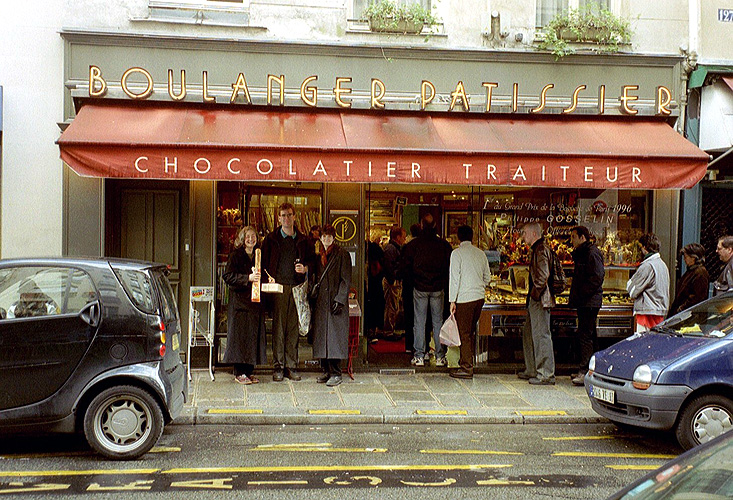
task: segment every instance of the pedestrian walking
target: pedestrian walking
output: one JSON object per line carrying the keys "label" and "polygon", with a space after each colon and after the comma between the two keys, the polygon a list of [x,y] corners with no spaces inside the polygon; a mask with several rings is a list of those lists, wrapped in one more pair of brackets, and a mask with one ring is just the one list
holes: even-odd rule
{"label": "pedestrian walking", "polygon": [[341,359],[348,359],[349,316],[348,297],[350,288],[352,271],[351,258],[348,252],[335,243],[335,228],[331,225],[325,225],[320,239],[324,249],[317,263],[316,270],[317,295],[315,299],[314,320],[313,358],[319,359],[323,373],[317,378],[317,382],[324,383],[328,386],[338,386],[342,381]]}
{"label": "pedestrian walking", "polygon": [[671,316],[694,305],[707,299],[709,286],[709,275],[707,270],[704,265],[705,261],[705,249],[700,243],[692,243],[684,246],[680,253],[687,268],[685,272],[678,283],[675,298],[669,310],[669,315]]}
{"label": "pedestrian walking", "polygon": [[258,383],[259,379],[253,375],[255,366],[266,361],[266,348],[264,316],[260,302],[252,302],[252,284],[261,280],[261,273],[255,269],[255,252],[260,248],[256,230],[251,226],[246,226],[239,230],[234,242],[234,249],[229,256],[223,276],[223,280],[229,287],[229,292],[227,342],[223,362],[227,364],[233,364],[233,373],[236,382],[245,385]]}
{"label": "pedestrian walking", "polygon": [[548,284],[551,268],[552,250],[544,239],[542,225],[536,221],[523,226],[520,235],[523,241],[530,246],[529,280],[527,301],[528,315],[523,328],[523,346],[525,366],[524,371],[518,373],[518,378],[527,380],[531,385],[555,385],[555,362],[550,327],[550,313],[555,304],[555,299],[550,292]]}
{"label": "pedestrian walking", "polygon": [[298,314],[292,291],[293,287],[303,283],[309,268],[312,267],[314,258],[307,238],[295,226],[295,207],[289,203],[283,203],[278,207],[279,226],[264,239],[262,251],[262,263],[270,281],[283,285],[283,293],[274,294],[272,344],[274,369],[273,381],[281,381],[286,377],[295,381],[302,380],[296,368],[298,364],[298,345],[299,335]]}
{"label": "pedestrian walking", "polygon": [[721,261],[725,263],[725,265],[719,277],[713,284],[713,294],[714,296],[725,291],[733,289],[733,236],[724,236],[718,240],[716,251]]}
{"label": "pedestrian walking", "polygon": [[414,289],[413,293],[414,309],[414,356],[410,363],[415,366],[424,366],[426,358],[429,362],[429,352],[424,335],[428,314],[432,317],[433,338],[435,346],[436,366],[446,366],[446,348],[440,344],[439,334],[443,321],[443,316],[445,293],[448,283],[450,260],[452,248],[448,242],[438,237],[432,217],[425,216],[422,221],[422,228],[420,236],[414,240],[414,244],[406,245],[401,263],[413,277]]}
{"label": "pedestrian walking", "polygon": [[578,371],[571,376],[571,382],[575,385],[583,385],[590,358],[597,349],[597,319],[602,303],[603,285],[605,274],[604,261],[602,253],[594,243],[587,227],[583,226],[578,226],[571,229],[570,240],[574,248],[572,255],[574,265],[573,276],[569,296],[569,305],[577,310],[578,324],[577,328],[580,356]]}
{"label": "pedestrian walking", "polygon": [[491,280],[491,273],[486,255],[482,251],[472,244],[473,234],[472,228],[466,225],[457,227],[457,236],[460,242],[459,246],[450,254],[449,291],[450,313],[455,315],[461,343],[460,348],[459,368],[449,374],[452,378],[471,379],[473,375],[473,363],[476,325],[479,319],[485,299],[485,290]]}
{"label": "pedestrian walking", "polygon": [[647,331],[662,321],[666,316],[669,306],[669,286],[670,282],[668,268],[659,254],[660,246],[659,238],[653,233],[645,233],[638,239],[644,256],[640,265],[627,283],[626,287],[630,297],[634,300],[633,312],[636,320],[636,332],[642,332]]}

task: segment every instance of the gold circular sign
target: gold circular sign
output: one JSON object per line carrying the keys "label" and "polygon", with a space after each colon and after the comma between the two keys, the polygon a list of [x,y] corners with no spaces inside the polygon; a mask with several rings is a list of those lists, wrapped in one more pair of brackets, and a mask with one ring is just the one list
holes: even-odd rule
{"label": "gold circular sign", "polygon": [[351,217],[343,216],[333,220],[333,225],[336,232],[335,240],[342,244],[353,240],[356,236],[357,230],[356,223]]}

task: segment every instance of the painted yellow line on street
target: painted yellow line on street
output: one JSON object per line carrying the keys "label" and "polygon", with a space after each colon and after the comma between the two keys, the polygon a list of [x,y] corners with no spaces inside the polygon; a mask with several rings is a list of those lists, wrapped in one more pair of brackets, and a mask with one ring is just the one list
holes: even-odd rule
{"label": "painted yellow line on street", "polygon": [[260,409],[228,409],[216,408],[212,408],[207,410],[207,414],[262,414],[264,410]]}
{"label": "painted yellow line on street", "polygon": [[312,472],[335,471],[398,471],[413,470],[417,471],[438,470],[442,471],[491,469],[498,468],[511,468],[513,464],[489,464],[455,465],[356,465],[352,466],[346,465],[322,466],[270,466],[234,467],[190,468],[178,468],[161,471],[162,474],[193,474],[251,472]]}
{"label": "painted yellow line on street", "polygon": [[602,458],[631,458],[654,459],[664,459],[664,460],[676,458],[678,455],[656,454],[647,454],[641,453],[637,454],[633,453],[605,453],[583,452],[556,452],[551,455],[554,456],[577,457]]}
{"label": "painted yellow line on street", "polygon": [[477,480],[476,483],[477,485],[486,486],[502,486],[525,485],[529,485],[527,486],[535,485],[535,481],[526,480],[528,481],[516,480],[508,480],[490,479],[488,480]]}
{"label": "painted yellow line on street", "polygon": [[250,485],[307,485],[309,481],[305,480],[292,480],[290,481],[248,481],[247,484]]}
{"label": "painted yellow line on street", "polygon": [[280,447],[276,448],[251,448],[250,451],[277,451],[300,452],[324,452],[347,453],[384,453],[388,450],[384,448],[344,448],[322,447],[294,447],[290,448],[284,447]]}
{"label": "painted yellow line on street", "polygon": [[567,415],[566,411],[556,410],[529,410],[527,411],[516,411],[515,413],[519,415],[526,416],[558,416]]}
{"label": "painted yellow line on street", "polygon": [[562,441],[585,440],[597,440],[616,439],[617,436],[609,436],[603,435],[605,436],[586,436],[564,437],[544,437],[541,439],[548,441]]}
{"label": "painted yellow line on street", "polygon": [[604,467],[616,470],[623,470],[644,471],[655,470],[660,467],[656,465],[607,465]]}
{"label": "painted yellow line on street", "polygon": [[29,477],[42,476],[47,477],[97,475],[117,475],[152,474],[160,472],[160,469],[91,469],[89,470],[51,470],[7,471],[0,471],[0,477]]}
{"label": "painted yellow line on street", "polygon": [[484,450],[456,450],[434,449],[426,449],[424,450],[420,450],[420,453],[431,454],[474,454],[497,455],[524,455],[523,453],[519,452],[500,451]]}
{"label": "painted yellow line on street", "polygon": [[169,447],[162,446],[158,447],[157,446],[152,448],[149,452],[150,453],[162,453],[181,452],[181,448],[173,446]]}
{"label": "painted yellow line on street", "polygon": [[266,449],[289,448],[293,448],[302,447],[306,448],[317,447],[330,447],[333,445],[330,443],[293,443],[291,444],[265,444],[256,446],[259,449]]}
{"label": "painted yellow line on street", "polygon": [[416,414],[421,415],[467,415],[467,410],[416,410]]}
{"label": "painted yellow line on street", "polygon": [[360,415],[362,411],[358,410],[351,410],[329,409],[324,409],[322,410],[308,410],[308,413],[312,415]]}

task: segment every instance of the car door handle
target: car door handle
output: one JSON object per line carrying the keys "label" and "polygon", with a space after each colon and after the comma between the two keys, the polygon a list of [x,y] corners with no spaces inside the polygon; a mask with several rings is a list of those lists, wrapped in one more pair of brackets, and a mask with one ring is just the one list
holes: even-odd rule
{"label": "car door handle", "polygon": [[98,300],[87,304],[80,312],[80,316],[82,320],[92,327],[96,327],[99,326],[101,318],[101,306]]}

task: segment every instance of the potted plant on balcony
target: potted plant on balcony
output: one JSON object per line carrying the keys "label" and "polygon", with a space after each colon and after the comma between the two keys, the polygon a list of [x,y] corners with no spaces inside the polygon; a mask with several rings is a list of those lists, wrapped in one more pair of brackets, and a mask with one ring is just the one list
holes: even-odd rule
{"label": "potted plant on balcony", "polygon": [[429,10],[423,8],[421,4],[416,2],[408,5],[398,5],[394,0],[373,0],[365,10],[362,15],[362,19],[368,22],[371,31],[376,32],[411,34],[419,34],[425,25],[431,25],[437,22],[436,18],[432,14]]}
{"label": "potted plant on balcony", "polygon": [[621,46],[630,44],[633,32],[628,21],[620,18],[608,10],[597,6],[574,9],[562,13],[553,18],[543,31],[544,39],[538,45],[539,50],[550,50],[558,59],[575,52],[575,48],[570,44],[581,44],[594,51],[611,53],[620,51]]}

